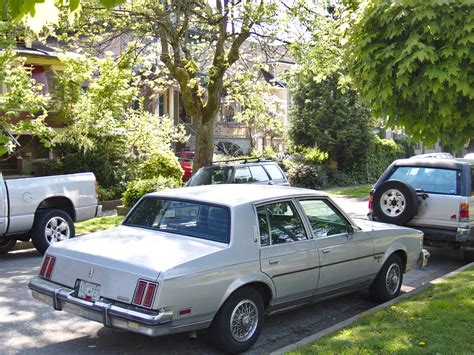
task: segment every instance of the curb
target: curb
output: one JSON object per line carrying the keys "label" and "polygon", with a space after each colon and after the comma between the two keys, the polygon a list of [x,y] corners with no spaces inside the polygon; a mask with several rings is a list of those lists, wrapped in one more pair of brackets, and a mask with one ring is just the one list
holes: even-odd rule
{"label": "curb", "polygon": [[413,296],[426,289],[432,285],[437,284],[448,278],[452,277],[469,268],[474,266],[474,261],[460,268],[420,286],[415,289],[385,303],[381,304],[348,319],[300,340],[294,343],[281,348],[270,353],[270,355],[281,355],[313,342],[321,338],[337,331],[343,328],[350,326],[361,318],[376,312],[387,307],[399,302],[400,301]]}

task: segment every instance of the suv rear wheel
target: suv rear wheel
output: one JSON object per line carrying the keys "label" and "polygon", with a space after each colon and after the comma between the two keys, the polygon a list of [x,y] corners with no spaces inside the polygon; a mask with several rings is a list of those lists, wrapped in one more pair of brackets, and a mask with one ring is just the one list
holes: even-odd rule
{"label": "suv rear wheel", "polygon": [[408,223],[417,214],[418,204],[418,200],[415,190],[410,185],[398,180],[388,180],[381,184],[375,191],[373,199],[373,208],[374,214],[379,221],[401,225]]}

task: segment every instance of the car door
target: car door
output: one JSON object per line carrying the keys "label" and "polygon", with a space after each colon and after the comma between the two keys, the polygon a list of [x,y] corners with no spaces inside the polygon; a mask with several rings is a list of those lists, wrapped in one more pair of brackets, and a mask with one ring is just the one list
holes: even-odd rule
{"label": "car door", "polygon": [[317,286],[316,294],[334,290],[354,287],[364,283],[372,277],[375,271],[375,264],[373,242],[369,233],[363,232],[352,226],[348,220],[337,208],[332,202],[325,198],[315,198],[298,200],[305,214],[313,233],[315,243],[318,249],[320,264],[319,282]]}
{"label": "car door", "polygon": [[273,280],[276,290],[276,304],[311,296],[317,284],[319,273],[319,261],[318,252],[313,239],[309,237],[295,205],[292,201],[280,201],[256,206],[257,211],[260,240],[260,258],[261,270]]}

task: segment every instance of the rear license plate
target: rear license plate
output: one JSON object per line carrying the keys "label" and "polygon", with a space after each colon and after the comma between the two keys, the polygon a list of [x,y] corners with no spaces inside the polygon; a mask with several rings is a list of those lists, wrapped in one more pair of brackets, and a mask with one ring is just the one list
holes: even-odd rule
{"label": "rear license plate", "polygon": [[86,300],[94,302],[100,299],[100,285],[80,280],[79,282],[78,297]]}

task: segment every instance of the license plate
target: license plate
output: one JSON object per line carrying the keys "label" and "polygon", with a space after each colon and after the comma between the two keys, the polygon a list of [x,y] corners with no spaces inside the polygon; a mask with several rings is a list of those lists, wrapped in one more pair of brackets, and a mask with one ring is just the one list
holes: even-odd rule
{"label": "license plate", "polygon": [[78,297],[86,300],[94,302],[100,299],[100,285],[91,283],[84,281],[79,281]]}

